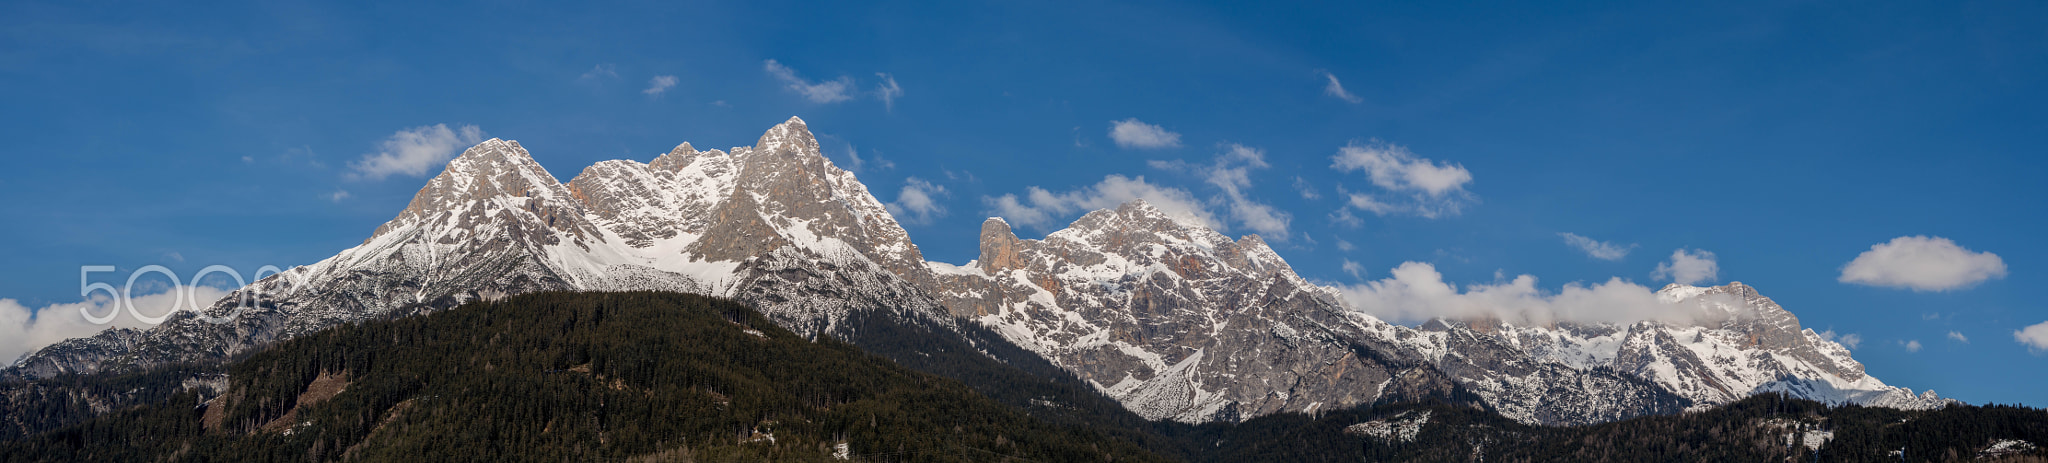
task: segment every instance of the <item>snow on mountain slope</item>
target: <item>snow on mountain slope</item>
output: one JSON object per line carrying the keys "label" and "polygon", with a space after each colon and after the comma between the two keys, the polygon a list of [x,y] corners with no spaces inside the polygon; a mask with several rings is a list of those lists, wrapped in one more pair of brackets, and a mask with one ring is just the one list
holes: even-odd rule
{"label": "snow on mountain slope", "polygon": [[1698,314],[1690,324],[1646,321],[1626,325],[1558,323],[1553,326],[1517,326],[1501,323],[1453,323],[1526,351],[1540,359],[1583,369],[1605,367],[1647,379],[1702,406],[1732,402],[1760,392],[1785,392],[1797,397],[1832,403],[1850,403],[1911,409],[1939,408],[1953,401],[1936,397],[1932,391],[1917,395],[1908,389],[1889,386],[1867,374],[1844,347],[1800,326],[1794,315],[1747,285],[1737,282],[1718,287],[1668,286],[1657,292],[1661,301],[1691,308]]}
{"label": "snow on mountain slope", "polygon": [[1074,373],[1146,418],[1202,422],[1470,392],[1512,418],[1532,423],[1575,424],[1678,411],[1689,405],[1722,403],[1761,391],[1784,391],[1822,400],[1902,407],[1936,406],[1945,400],[1887,386],[1868,376],[1843,348],[1799,327],[1797,319],[1745,286],[1667,288],[1659,294],[1674,302],[1695,301],[1702,312],[1700,324],[1514,326],[1498,323],[1436,320],[1419,327],[1398,326],[1345,307],[1334,291],[1303,279],[1256,234],[1233,240],[1204,226],[1175,220],[1142,200],[1091,213],[1041,240],[1020,240],[999,217],[983,223],[979,260],[959,266],[926,261],[903,228],[856,177],[827,160],[803,120],[792,118],[766,131],[752,147],[699,151],[685,143],[647,163],[625,160],[598,162],[562,184],[514,141],[491,139],[467,150],[424,186],[407,207],[360,244],[323,261],[260,280],[200,313],[181,313],[151,330],[116,330],[56,344],[24,358],[4,373],[29,378],[223,358],[340,323],[449,308],[467,301],[542,290],[667,290],[738,298],[794,332],[850,339],[860,332],[851,315],[878,313],[942,330],[976,323]]}
{"label": "snow on mountain slope", "polygon": [[[920,256],[904,232],[857,180],[825,159],[801,120],[793,118],[769,130],[754,148],[699,152],[686,144],[648,164],[614,160],[592,166],[567,185],[560,183],[515,142],[491,139],[467,150],[424,186],[407,207],[363,242],[328,259],[260,280],[216,303],[203,314],[184,312],[147,331],[110,330],[92,338],[63,342],[26,357],[7,372],[30,378],[218,358],[341,323],[454,306],[466,301],[543,290],[666,290],[695,292],[744,299],[798,332],[815,334],[851,310],[882,307],[952,323],[913,283],[927,277]],[[233,307],[260,294],[261,300],[245,311]]]}
{"label": "snow on mountain slope", "polygon": [[[933,292],[958,316],[971,318],[1082,376],[1144,417],[1192,422],[1243,419],[1276,412],[1352,406],[1385,398],[1412,398],[1446,391],[1452,381],[1466,386],[1511,414],[1532,422],[1581,423],[1680,409],[1680,402],[1650,385],[1604,372],[1586,372],[1534,362],[1512,349],[1474,344],[1450,359],[1418,346],[1442,351],[1448,336],[1392,325],[1363,313],[1344,309],[1332,293],[1299,277],[1256,235],[1233,240],[1203,226],[1177,222],[1140,199],[1113,210],[1094,211],[1042,240],[1019,240],[1002,219],[989,219],[982,228],[981,258],[964,266],[930,263],[940,283]],[[1526,364],[1512,380],[1494,374],[1505,362]],[[1581,390],[1557,392],[1553,386],[1569,383]],[[1476,363],[1462,353],[1478,358],[1511,360]]]}

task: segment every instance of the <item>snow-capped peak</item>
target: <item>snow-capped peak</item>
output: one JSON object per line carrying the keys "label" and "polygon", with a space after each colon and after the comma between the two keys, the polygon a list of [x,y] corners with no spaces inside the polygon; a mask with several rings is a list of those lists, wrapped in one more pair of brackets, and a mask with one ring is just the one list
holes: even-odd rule
{"label": "snow-capped peak", "polygon": [[784,122],[777,125],[765,132],[755,145],[755,153],[776,153],[791,149],[795,150],[797,154],[817,154],[821,152],[814,137],[803,120],[794,116]]}
{"label": "snow-capped peak", "polygon": [[1306,282],[1257,234],[1233,240],[1182,211],[1167,211],[1140,199],[1088,213],[1043,239],[1021,240],[1002,217],[983,222],[978,260],[962,267],[926,262],[901,226],[855,175],[832,164],[802,120],[794,117],[765,131],[753,147],[700,151],[686,142],[650,161],[614,160],[591,165],[564,185],[515,142],[493,138],[468,149],[424,186],[405,210],[357,247],[258,284],[279,299],[233,324],[167,323],[138,338],[19,361],[35,372],[88,372],[105,359],[165,363],[216,358],[344,322],[541,290],[672,290],[705,293],[744,300],[799,333],[829,332],[852,311],[882,306],[950,327],[961,323],[944,312],[988,326],[1010,341],[1072,371],[1145,417],[1188,421],[1237,420],[1270,413],[1422,398],[1462,385],[1516,420],[1544,423],[1586,423],[1675,410],[1685,397],[1707,405],[1775,389],[1820,399],[1902,407],[1932,406],[1943,399],[1885,385],[1868,376],[1843,347],[1799,326],[1797,317],[1745,285],[1669,285],[1657,292],[1661,301],[1698,305],[1704,316],[1690,324],[1511,326],[1437,321],[1420,328],[1400,327],[1343,307],[1333,290]]}

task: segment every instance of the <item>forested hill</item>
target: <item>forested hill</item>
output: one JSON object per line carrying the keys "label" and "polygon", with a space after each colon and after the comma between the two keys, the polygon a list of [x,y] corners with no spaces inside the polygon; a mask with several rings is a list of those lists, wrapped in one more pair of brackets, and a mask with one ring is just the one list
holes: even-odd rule
{"label": "forested hill", "polygon": [[[869,332],[873,346],[909,362],[903,365],[828,337],[814,340],[794,335],[739,303],[685,293],[550,293],[527,294],[421,315],[347,324],[284,342],[224,365],[177,365],[141,372],[69,376],[5,385],[0,396],[0,461],[843,461],[1487,461],[2048,461],[2048,411],[2016,406],[1958,406],[1922,411],[1825,404],[1764,394],[1706,411],[1572,427],[1532,426],[1501,416],[1460,390],[1424,403],[1386,403],[1309,415],[1281,413],[1230,425],[1135,421],[1113,401],[1063,389],[1060,382],[969,365],[958,346],[920,344],[913,331]],[[967,383],[903,366],[962,377]]]}
{"label": "forested hill", "polygon": [[1203,426],[1195,434],[1227,442],[1206,459],[1214,461],[1449,461],[1538,462],[1770,461],[1781,462],[1937,462],[1970,461],[2048,462],[2048,410],[2014,406],[1953,406],[1937,410],[1912,411],[1852,405],[1838,407],[1768,393],[1701,412],[1639,418],[1587,426],[1531,426],[1473,407],[1438,403],[1384,404],[1309,417],[1293,413],[1254,419],[1237,426]]}
{"label": "forested hill", "polygon": [[1160,458],[1126,441],[1109,439],[1085,429],[1052,426],[978,394],[956,381],[910,370],[841,342],[800,338],[735,302],[685,294],[638,292],[630,293],[538,293],[419,316],[341,326],[280,344],[229,366],[229,382],[217,399],[198,387],[163,400],[0,446],[0,460],[373,461],[592,461],[643,458],[664,461],[835,461],[835,453],[857,460],[920,461],[1156,461]]}

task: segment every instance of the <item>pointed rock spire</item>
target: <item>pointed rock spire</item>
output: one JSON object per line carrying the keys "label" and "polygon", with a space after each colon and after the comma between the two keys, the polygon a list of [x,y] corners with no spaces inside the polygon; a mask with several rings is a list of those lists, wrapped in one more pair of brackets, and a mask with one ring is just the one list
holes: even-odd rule
{"label": "pointed rock spire", "polygon": [[1019,240],[1005,220],[999,217],[990,217],[982,224],[980,235],[980,248],[979,263],[984,272],[989,275],[996,275],[1011,269],[1020,267],[1019,256],[1020,251]]}

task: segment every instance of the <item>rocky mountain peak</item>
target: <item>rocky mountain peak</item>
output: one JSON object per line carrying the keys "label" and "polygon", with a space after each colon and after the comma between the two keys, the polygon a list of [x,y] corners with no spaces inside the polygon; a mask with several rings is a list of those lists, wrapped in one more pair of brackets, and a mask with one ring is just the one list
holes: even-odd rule
{"label": "rocky mountain peak", "polygon": [[922,281],[930,279],[921,255],[899,223],[853,174],[837,167],[819,151],[818,142],[801,119],[794,117],[767,130],[752,149],[734,148],[736,164],[731,197],[709,212],[711,228],[687,250],[709,259],[736,261],[789,246],[806,253],[822,255],[859,254],[907,280]]}
{"label": "rocky mountain peak", "polygon": [[401,226],[428,223],[448,227],[467,228],[490,217],[516,215],[511,211],[521,211],[537,220],[537,226],[564,229],[580,237],[594,235],[596,231],[583,222],[581,204],[572,198],[567,189],[515,141],[492,138],[470,148],[448,163],[442,172],[428,182],[398,216],[378,229],[366,243]]}
{"label": "rocky mountain peak", "polygon": [[1169,214],[1141,198],[1128,201],[1114,209],[1114,217],[1124,219],[1127,227],[1136,227],[1148,229],[1160,229],[1165,228],[1174,220]]}
{"label": "rocky mountain peak", "polygon": [[1249,234],[1239,238],[1231,250],[1231,254],[1227,258],[1233,266],[1248,269],[1254,269],[1261,273],[1270,273],[1289,268],[1283,259],[1258,234]]}
{"label": "rocky mountain peak", "polygon": [[803,120],[794,116],[786,121],[771,128],[762,135],[754,146],[754,152],[758,154],[766,154],[786,152],[794,154],[817,154],[821,153],[818,143]]}
{"label": "rocky mountain peak", "polygon": [[1214,245],[1218,241],[1229,243],[1229,239],[1199,224],[1186,223],[1155,207],[1142,199],[1133,199],[1112,209],[1100,209],[1084,214],[1067,228],[1048,235],[1048,240],[1057,240],[1118,248],[1148,244],[1158,244],[1170,242],[1201,241],[1205,245]]}
{"label": "rocky mountain peak", "polygon": [[655,171],[675,173],[688,167],[701,158],[708,156],[724,156],[725,153],[717,150],[701,151],[696,150],[690,143],[686,142],[681,144],[669,152],[658,157],[649,163],[649,168]]}
{"label": "rocky mountain peak", "polygon": [[1079,376],[1145,417],[1186,421],[1236,420],[1283,411],[1316,411],[1384,400],[1443,396],[1458,384],[1520,421],[1543,423],[1587,423],[1677,410],[1680,396],[1698,403],[1720,403],[1771,389],[1833,400],[1912,406],[1939,404],[1869,379],[1843,348],[1799,327],[1797,318],[1744,284],[1663,287],[1657,297],[1734,315],[1692,324],[1515,326],[1497,321],[1431,321],[1418,329],[1393,325],[1343,306],[1335,290],[1303,281],[1260,235],[1228,238],[1186,212],[1163,210],[1141,198],[1087,214],[1043,239],[1022,240],[1003,218],[989,218],[981,227],[977,266],[926,263],[899,223],[852,173],[832,165],[801,118],[792,118],[767,130],[754,146],[701,152],[686,142],[646,164],[629,160],[599,162],[562,185],[515,142],[493,138],[468,149],[428,183],[406,209],[362,245],[292,272],[304,279],[266,279],[280,302],[227,327],[196,322],[163,325],[137,336],[107,335],[97,344],[72,344],[25,361],[41,372],[84,371],[106,358],[162,363],[220,357],[339,324],[422,307],[447,308],[467,301],[542,290],[667,290],[701,292],[745,301],[799,333],[830,333],[851,314],[880,307],[917,317],[948,312],[960,318],[929,319],[935,326],[973,322]]}

